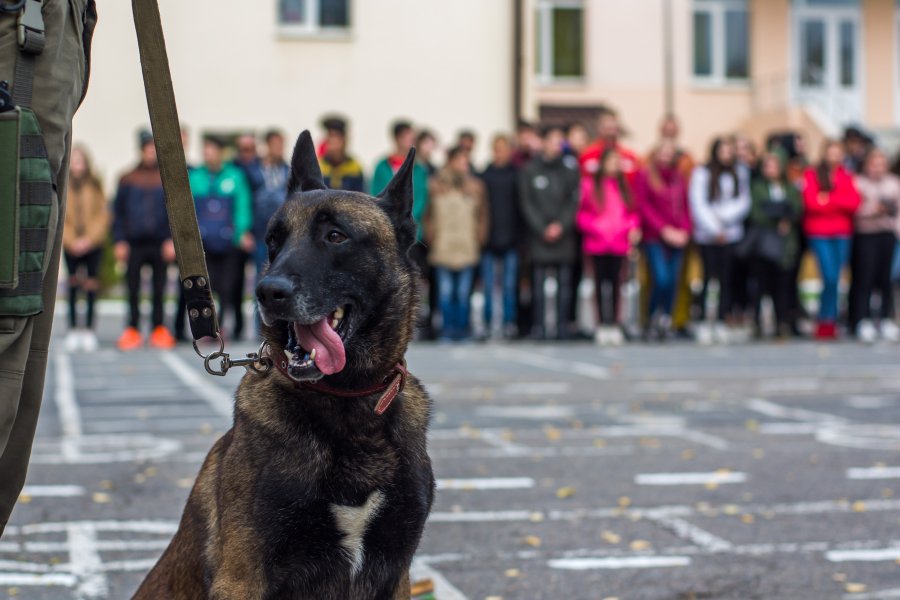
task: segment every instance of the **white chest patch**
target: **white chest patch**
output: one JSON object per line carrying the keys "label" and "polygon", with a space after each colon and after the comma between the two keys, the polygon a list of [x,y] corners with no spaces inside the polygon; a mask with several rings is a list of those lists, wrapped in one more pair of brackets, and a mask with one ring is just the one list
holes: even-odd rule
{"label": "white chest patch", "polygon": [[364,549],[363,538],[369,524],[378,513],[384,500],[384,494],[380,491],[376,491],[371,494],[363,505],[357,506],[331,505],[331,511],[334,517],[339,531],[344,535],[340,543],[351,565],[351,576],[355,577],[361,572],[364,561]]}

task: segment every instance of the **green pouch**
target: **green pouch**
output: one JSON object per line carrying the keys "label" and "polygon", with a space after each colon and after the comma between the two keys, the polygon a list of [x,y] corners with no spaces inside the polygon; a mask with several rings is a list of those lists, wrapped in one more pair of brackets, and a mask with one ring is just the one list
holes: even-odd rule
{"label": "green pouch", "polygon": [[18,286],[19,236],[19,154],[20,110],[14,109],[0,113],[0,289],[12,289]]}

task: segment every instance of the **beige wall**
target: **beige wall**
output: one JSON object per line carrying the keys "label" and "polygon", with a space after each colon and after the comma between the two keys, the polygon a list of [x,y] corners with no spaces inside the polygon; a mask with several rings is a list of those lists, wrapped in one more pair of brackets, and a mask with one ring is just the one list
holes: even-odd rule
{"label": "beige wall", "polygon": [[896,65],[895,26],[894,16],[895,0],[862,0],[862,30],[864,38],[864,46],[865,120],[871,127],[889,127],[895,124]]}
{"label": "beige wall", "polygon": [[[512,78],[511,3],[498,0],[377,0],[354,0],[352,33],[345,40],[280,39],[275,23],[275,0],[252,2],[253,9],[233,0],[160,0],[180,117],[197,134],[205,129],[283,128],[292,139],[303,128],[311,128],[319,138],[318,123],[323,113],[340,112],[351,118],[351,145],[369,173],[376,158],[389,147],[388,122],[401,115],[433,128],[445,142],[451,142],[460,128],[468,126],[483,134],[479,144],[484,157],[489,134],[512,127]],[[101,4],[101,22],[96,32],[90,93],[75,121],[75,140],[87,144],[108,181],[134,161],[136,129],[148,123],[129,2],[119,0]],[[194,135],[192,157],[199,160],[199,142]]]}

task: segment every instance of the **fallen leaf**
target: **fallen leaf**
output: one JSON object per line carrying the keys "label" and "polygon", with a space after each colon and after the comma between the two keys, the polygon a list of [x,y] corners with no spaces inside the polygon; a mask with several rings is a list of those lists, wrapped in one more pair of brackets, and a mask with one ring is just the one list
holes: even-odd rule
{"label": "fallen leaf", "polygon": [[191,488],[194,482],[192,478],[182,478],[177,481],[177,485],[179,488],[186,489]]}
{"label": "fallen leaf", "polygon": [[731,504],[726,505],[722,508],[722,512],[727,515],[735,515],[739,513],[739,509],[738,506]]}
{"label": "fallen leaf", "polygon": [[546,437],[549,441],[557,441],[561,439],[561,431],[553,426],[545,426],[543,430]]}
{"label": "fallen leaf", "polygon": [[865,502],[861,501],[856,501],[851,505],[851,509],[855,512],[860,513],[866,511],[866,506]]}
{"label": "fallen leaf", "polygon": [[759,430],[760,422],[754,419],[749,419],[745,421],[745,427],[748,431],[755,432]]}
{"label": "fallen leaf", "polygon": [[575,488],[570,486],[566,486],[558,489],[556,493],[557,498],[562,499],[566,499],[572,497],[575,493]]}
{"label": "fallen leaf", "polygon": [[881,494],[883,498],[890,498],[892,497],[894,493],[892,489],[888,488],[884,488]]}
{"label": "fallen leaf", "polygon": [[200,432],[207,435],[212,433],[213,429],[212,425],[208,424],[209,423],[205,423],[200,426]]}
{"label": "fallen leaf", "polygon": [[864,593],[867,589],[867,585],[860,583],[846,583],[845,588],[846,592],[851,594]]}
{"label": "fallen leaf", "polygon": [[515,568],[511,568],[503,572],[506,577],[513,578],[519,577],[521,574],[520,570]]}
{"label": "fallen leaf", "polygon": [[650,541],[642,540],[638,539],[631,542],[629,546],[632,551],[640,551],[645,550],[651,547]]}
{"label": "fallen leaf", "polygon": [[752,524],[754,521],[754,515],[748,513],[741,516],[741,521],[746,524]]}
{"label": "fallen leaf", "polygon": [[705,482],[704,487],[708,490],[716,490],[719,486],[718,482],[710,481],[706,483]]}
{"label": "fallen leaf", "polygon": [[691,449],[686,449],[681,452],[681,458],[684,460],[691,460],[695,458],[695,454],[693,450]]}
{"label": "fallen leaf", "polygon": [[621,536],[611,531],[606,530],[601,533],[601,538],[608,543],[613,544],[618,544],[621,540]]}
{"label": "fallen leaf", "polygon": [[631,505],[631,500],[628,496],[623,496],[618,499],[618,506],[624,508],[625,508]]}
{"label": "fallen leaf", "polygon": [[596,448],[605,448],[607,445],[606,441],[602,439],[594,439],[593,442],[593,446]]}
{"label": "fallen leaf", "polygon": [[92,499],[94,503],[101,504],[105,504],[111,502],[111,497],[109,494],[102,492],[94,492],[92,495]]}
{"label": "fallen leaf", "polygon": [[140,473],[134,475],[133,480],[134,482],[138,484],[142,484],[146,482],[147,478],[144,474]]}
{"label": "fallen leaf", "polygon": [[115,487],[114,486],[113,482],[109,480],[104,480],[99,483],[101,484],[100,485],[101,489],[107,490],[111,490]]}
{"label": "fallen leaf", "polygon": [[21,504],[28,504],[32,502],[32,496],[24,493],[19,495],[18,502]]}
{"label": "fallen leaf", "polygon": [[529,535],[524,538],[524,543],[530,546],[535,547],[540,547],[541,543],[541,539],[538,537],[533,535]]}
{"label": "fallen leaf", "polygon": [[835,573],[832,578],[836,582],[842,582],[846,581],[847,577],[848,576],[844,573]]}
{"label": "fallen leaf", "polygon": [[505,441],[510,442],[514,440],[514,435],[512,431],[508,429],[504,429],[501,433],[500,435],[501,439]]}
{"label": "fallen leaf", "polygon": [[543,513],[539,512],[532,512],[529,516],[529,520],[532,522],[542,522],[545,518]]}
{"label": "fallen leaf", "polygon": [[7,592],[10,597],[18,596],[19,592],[19,588],[15,587],[11,587],[7,589]]}

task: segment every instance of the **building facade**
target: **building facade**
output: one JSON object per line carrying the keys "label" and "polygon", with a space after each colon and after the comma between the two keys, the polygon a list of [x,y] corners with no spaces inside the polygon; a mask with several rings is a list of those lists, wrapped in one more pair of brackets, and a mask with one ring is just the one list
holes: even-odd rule
{"label": "building facade", "polygon": [[696,152],[703,153],[713,134],[739,130],[761,142],[767,131],[789,127],[804,130],[814,144],[824,136],[837,135],[846,125],[859,124],[890,140],[900,121],[900,11],[895,0],[640,0],[625,2],[610,0],[530,0],[525,12],[528,47],[524,51],[527,73],[524,113],[532,117],[563,117],[566,113],[585,116],[602,104],[618,108],[631,135],[631,143],[643,151],[652,144],[661,115],[674,111],[682,120],[685,142]]}

